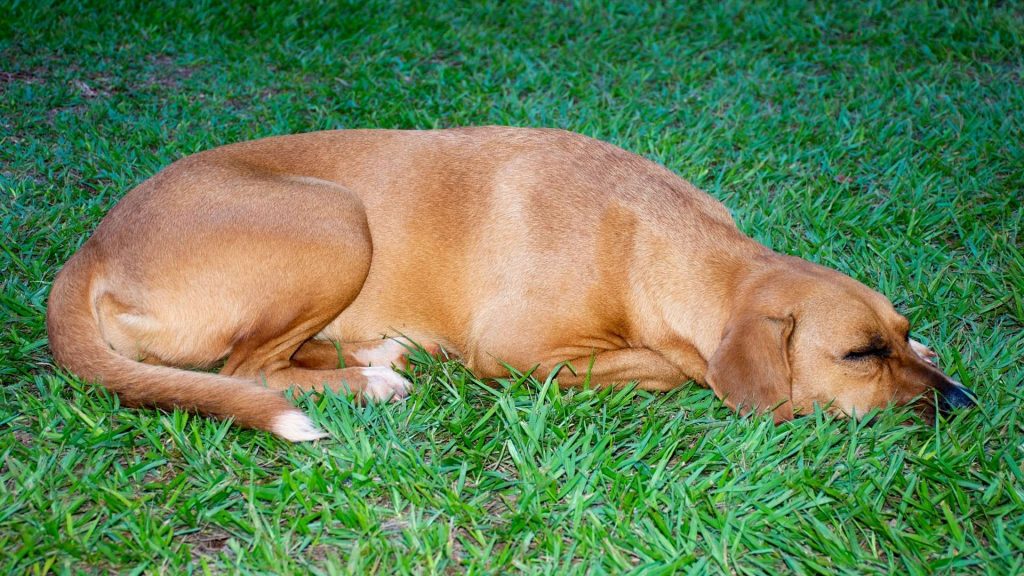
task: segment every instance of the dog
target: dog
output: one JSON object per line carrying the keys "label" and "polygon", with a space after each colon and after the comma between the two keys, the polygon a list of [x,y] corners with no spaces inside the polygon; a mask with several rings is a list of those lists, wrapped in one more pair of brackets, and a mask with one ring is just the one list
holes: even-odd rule
{"label": "dog", "polygon": [[[459,358],[480,378],[506,377],[509,368],[556,374],[560,386],[637,384],[643,390],[666,391],[694,379],[740,413],[769,412],[778,423],[820,407],[839,416],[857,416],[887,405],[916,402],[923,414],[973,405],[972,393],[937,369],[934,352],[909,337],[909,324],[885,297],[845,275],[798,258],[775,253],[741,233],[724,206],[662,166],[604,142],[561,130],[478,127],[423,131],[343,130],[274,137],[220,147],[179,159],[125,195],[55,278],[46,310],[49,342],[56,363],[82,379],[101,383],[127,406],[185,409],[267,431],[294,442],[326,436],[284,393],[329,389],[353,393],[360,401],[395,401],[407,396],[411,383],[399,373],[413,344]],[[219,373],[192,371],[221,364]]]}

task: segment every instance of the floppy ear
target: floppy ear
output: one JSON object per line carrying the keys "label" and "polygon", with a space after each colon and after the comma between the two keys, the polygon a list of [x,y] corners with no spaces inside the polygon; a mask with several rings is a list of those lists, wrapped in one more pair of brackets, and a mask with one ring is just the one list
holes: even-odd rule
{"label": "floppy ear", "polygon": [[776,318],[763,316],[741,318],[732,322],[726,327],[721,344],[710,360],[705,379],[712,389],[727,405],[743,414],[752,411],[772,411],[776,423],[794,418],[791,396],[792,377],[788,357],[789,340],[795,323],[794,317]]}

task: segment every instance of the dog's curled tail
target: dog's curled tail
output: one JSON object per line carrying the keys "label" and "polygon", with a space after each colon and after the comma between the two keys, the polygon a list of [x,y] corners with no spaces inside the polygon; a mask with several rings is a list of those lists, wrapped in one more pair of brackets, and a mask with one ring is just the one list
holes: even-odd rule
{"label": "dog's curled tail", "polygon": [[98,320],[97,302],[102,295],[95,287],[92,253],[84,247],[65,266],[54,281],[48,301],[46,321],[50,347],[56,363],[82,379],[99,383],[118,396],[125,406],[158,408],[168,410],[179,408],[224,419],[231,418],[239,425],[269,431],[293,442],[313,440],[326,436],[307,416],[288,401],[282,393],[263,387],[253,380],[145,364],[123,356],[110,347],[104,338]]}

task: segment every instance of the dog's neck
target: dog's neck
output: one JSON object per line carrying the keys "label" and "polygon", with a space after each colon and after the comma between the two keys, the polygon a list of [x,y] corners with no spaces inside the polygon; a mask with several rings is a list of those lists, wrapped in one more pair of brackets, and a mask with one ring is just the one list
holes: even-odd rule
{"label": "dog's neck", "polygon": [[[633,313],[637,341],[660,353],[681,367],[689,375],[701,383],[709,360],[718,348],[726,327],[745,295],[745,291],[753,288],[761,278],[785,266],[784,257],[744,236],[741,240],[729,242],[707,242],[699,251],[682,243],[656,242],[657,248],[642,254],[641,273],[634,283],[634,301],[638,303]],[[664,275],[671,270],[673,277]]]}

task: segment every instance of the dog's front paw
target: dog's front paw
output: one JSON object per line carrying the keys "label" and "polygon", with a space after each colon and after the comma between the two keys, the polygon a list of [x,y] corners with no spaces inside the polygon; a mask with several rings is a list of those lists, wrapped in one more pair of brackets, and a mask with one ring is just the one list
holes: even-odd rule
{"label": "dog's front paw", "polygon": [[403,400],[407,397],[412,386],[410,382],[392,369],[385,367],[369,367],[361,369],[361,373],[366,379],[366,383],[363,389],[362,396],[364,401],[390,401],[395,402]]}
{"label": "dog's front paw", "polygon": [[399,336],[385,339],[371,343],[366,342],[356,343],[355,348],[351,353],[351,361],[355,366],[378,367],[390,367],[401,370],[409,367],[409,354],[420,346],[428,355],[439,356],[443,350],[438,343],[429,342],[420,345],[404,337]]}

